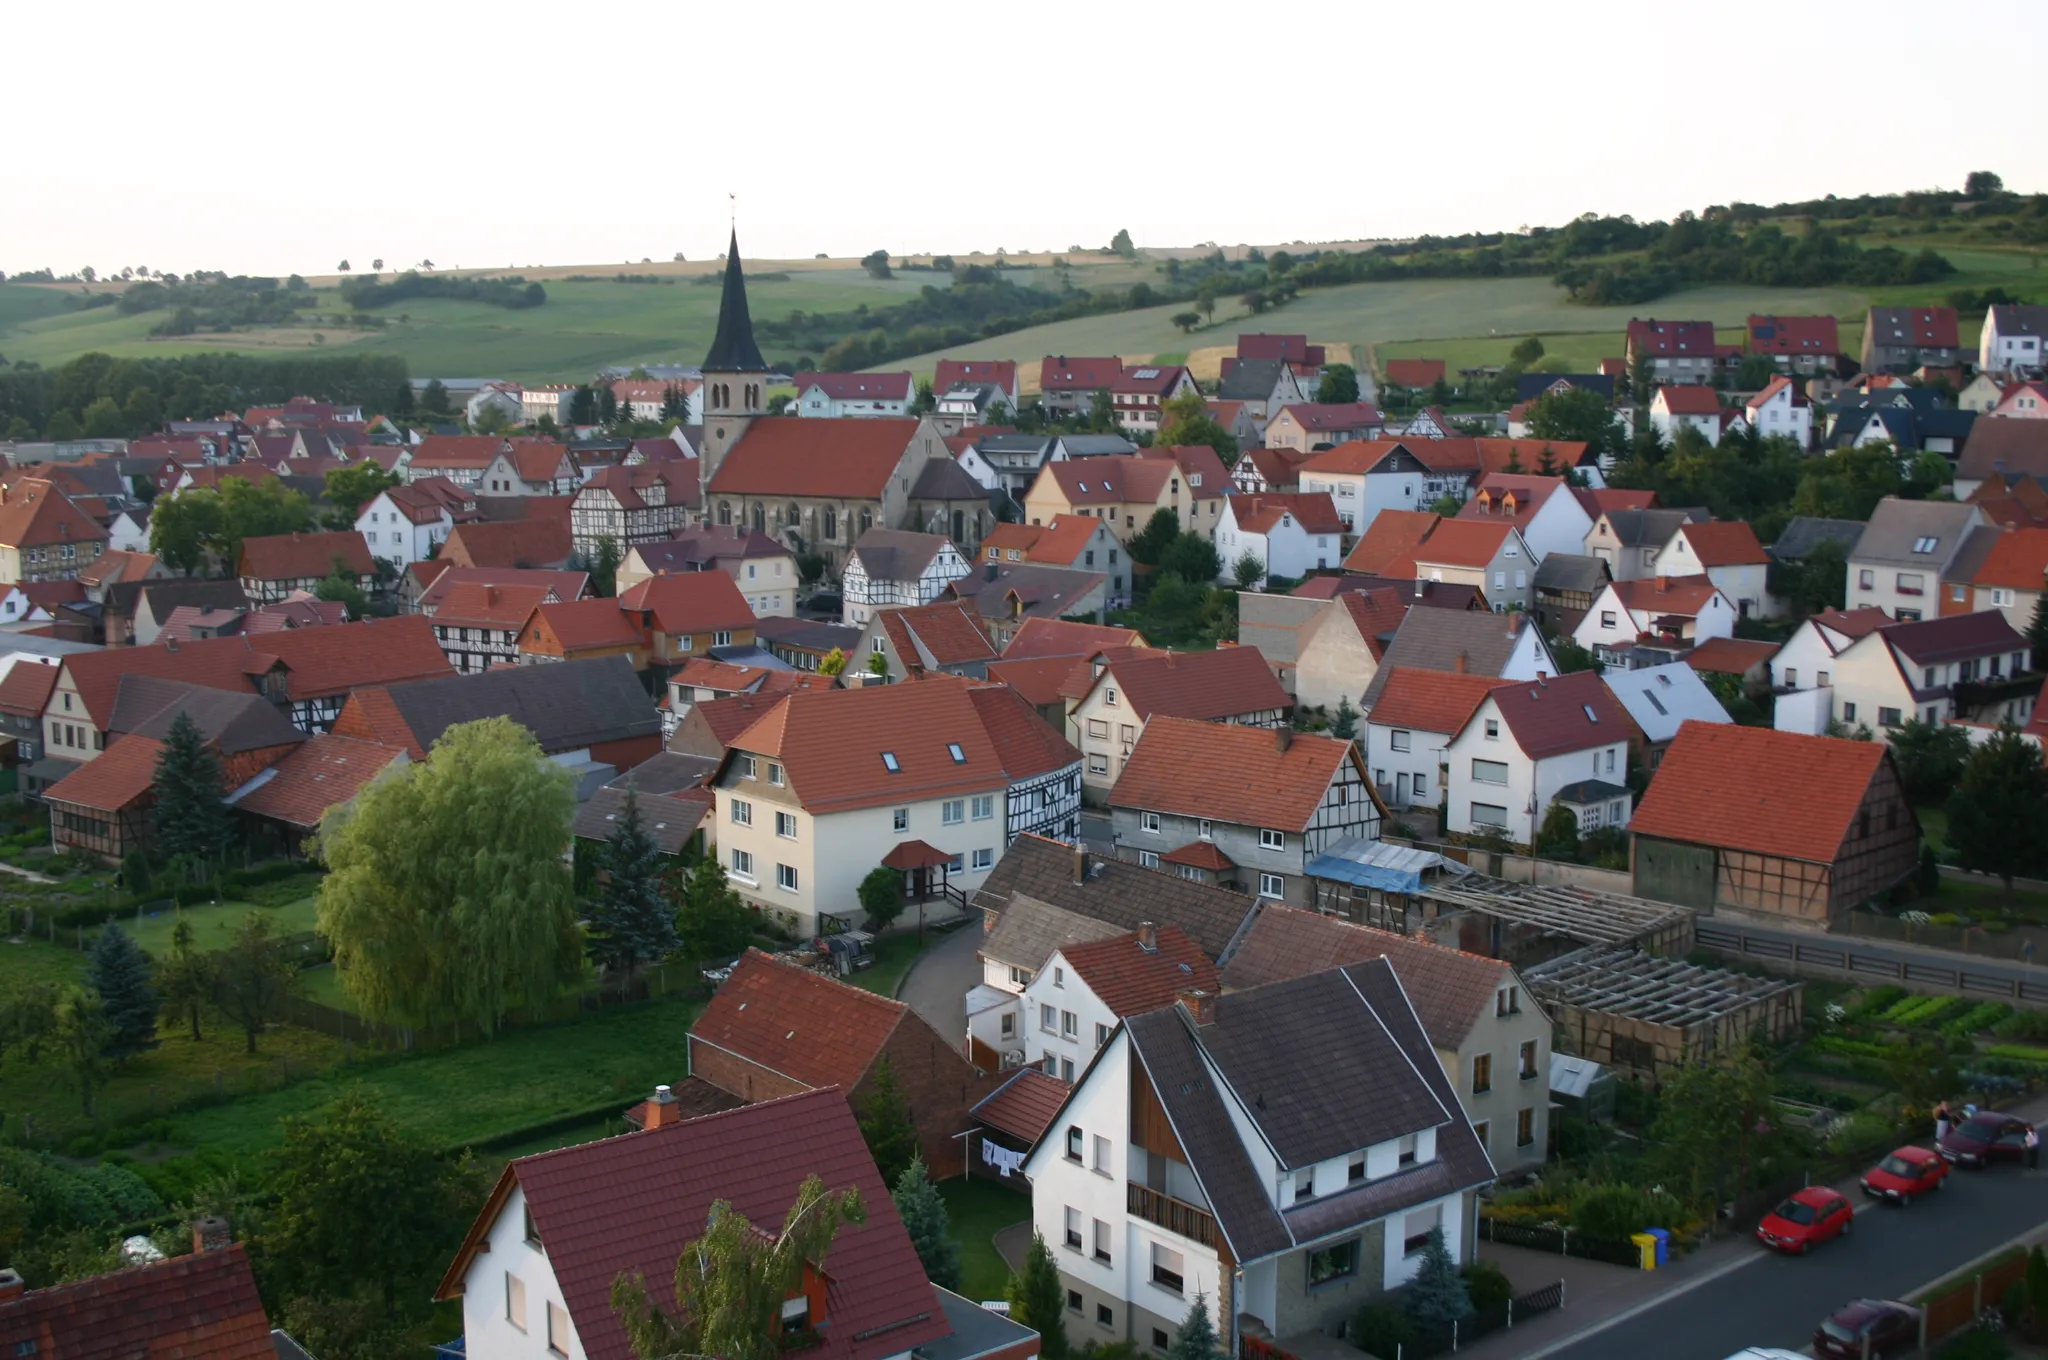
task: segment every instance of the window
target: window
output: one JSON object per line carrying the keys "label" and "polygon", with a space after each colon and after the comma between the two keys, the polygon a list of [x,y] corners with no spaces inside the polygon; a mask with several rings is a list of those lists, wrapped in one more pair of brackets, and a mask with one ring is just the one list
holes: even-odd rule
{"label": "window", "polygon": [[1259,891],[1261,897],[1273,899],[1283,899],[1285,891],[1285,878],[1281,875],[1261,872]]}
{"label": "window", "polygon": [[1491,1054],[1479,1054],[1472,1059],[1472,1079],[1471,1090],[1473,1094],[1483,1094],[1491,1091]]}
{"label": "window", "polygon": [[744,800],[733,799],[730,805],[730,820],[734,825],[743,826],[752,826],[752,810],[751,803]]}
{"label": "window", "polygon": [[1109,1139],[1097,1134],[1093,1139],[1093,1153],[1092,1170],[1107,1175],[1111,1169],[1111,1144]]}
{"label": "window", "polygon": [[1107,721],[1099,719],[1089,719],[1087,723],[1087,734],[1090,738],[1099,739],[1107,739],[1109,735],[1109,725]]}
{"label": "window", "polygon": [[1507,826],[1507,809],[1503,806],[1472,802],[1470,806],[1469,820],[1473,825],[1503,827]]}
{"label": "window", "polygon": [[526,1315],[526,1293],[523,1280],[509,1272],[505,1275],[506,1321],[522,1332],[527,1330]]}
{"label": "window", "polygon": [[989,847],[975,849],[972,853],[972,868],[978,871],[990,869],[993,864],[993,848]]}
{"label": "window", "polygon": [[885,642],[884,638],[880,636],[876,636],[871,641],[871,650],[873,654],[885,654]]}
{"label": "window", "polygon": [[[1095,1259],[1106,1264],[1111,1263],[1113,1259],[1111,1249],[1111,1228],[1107,1222],[1097,1219],[1093,1225],[1094,1246],[1093,1253]],[[1103,1308],[1102,1313],[1106,1314],[1108,1310]]]}
{"label": "window", "polygon": [[987,820],[993,817],[993,797],[988,795],[974,797],[972,801],[971,815],[974,820]]}
{"label": "window", "polygon": [[[1042,1031],[1048,1033],[1056,1033],[1058,1012],[1056,1007],[1041,1003],[1039,1009],[1039,1023]],[[1074,1160],[1078,1160],[1078,1145],[1079,1131],[1077,1127],[1069,1130],[1070,1155]]]}
{"label": "window", "polygon": [[[1096,1323],[1104,1328],[1113,1328],[1113,1312],[1110,1306],[1103,1304],[1098,1304],[1096,1310]],[[1107,1261],[1109,1257],[1099,1254],[1101,1260]]]}
{"label": "window", "polygon": [[1425,1209],[1412,1212],[1405,1216],[1403,1251],[1404,1257],[1418,1254],[1427,1246],[1432,1232],[1441,1226],[1441,1206],[1432,1206]]}
{"label": "window", "polygon": [[901,771],[900,762],[893,751],[885,751],[880,754],[886,771],[896,773]]}
{"label": "window", "polygon": [[1000,1032],[1003,1039],[1008,1040],[1015,1037],[1016,1023],[1016,1015],[1006,1012],[1000,1016]]}
{"label": "window", "polygon": [[896,832],[901,833],[907,831],[909,826],[909,809],[900,807],[892,810],[892,829]]}
{"label": "window", "polygon": [[780,1329],[783,1336],[798,1336],[810,1329],[810,1302],[808,1296],[800,1294],[783,1301],[780,1312]]}
{"label": "window", "polygon": [[1797,687],[1797,669],[1792,667],[1785,667],[1782,673],[1783,683],[1789,687]]}
{"label": "window", "polygon": [[779,889],[790,892],[798,892],[798,870],[792,866],[778,863],[776,867],[776,882]]}
{"label": "window", "polygon": [[1411,732],[1406,730],[1393,730],[1390,735],[1391,749],[1396,752],[1407,752],[1411,750]]}
{"label": "window", "polygon": [[1284,832],[1271,829],[1261,829],[1259,835],[1260,848],[1269,850],[1284,851],[1286,847],[1286,837]]}
{"label": "window", "polygon": [[965,800],[946,800],[942,805],[942,825],[957,825],[963,822],[965,817]]}
{"label": "window", "polygon": [[1107,775],[1107,756],[1103,754],[1090,754],[1087,759],[1087,770],[1090,775]]}
{"label": "window", "polygon": [[1347,1278],[1357,1273],[1360,1253],[1358,1238],[1310,1252],[1308,1260],[1308,1283],[1311,1288],[1333,1281]]}
{"label": "window", "polygon": [[568,1315],[562,1305],[551,1301],[547,1305],[547,1344],[550,1353],[567,1356],[572,1341]]}
{"label": "window", "polygon": [[947,749],[950,757],[955,764],[964,764],[968,761],[961,745],[955,742],[948,742]]}
{"label": "window", "polygon": [[1139,818],[1141,831],[1150,834],[1159,834],[1161,829],[1161,819],[1157,812],[1142,811]]}
{"label": "window", "polygon": [[1496,991],[1496,1017],[1504,1017],[1519,1013],[1519,987],[1512,986]]}
{"label": "window", "polygon": [[[1066,1159],[1077,1164],[1082,1162],[1085,1143],[1085,1133],[1079,1125],[1070,1125],[1067,1130]],[[1074,1210],[1069,1209],[1070,1227],[1077,1227],[1077,1217]],[[1075,1239],[1071,1245],[1079,1246],[1078,1231],[1069,1234]]]}
{"label": "window", "polygon": [[1078,1037],[1078,1017],[1075,1012],[1063,1010],[1061,1014],[1061,1034],[1063,1038],[1074,1039]]}
{"label": "window", "polygon": [[1095,1045],[1098,1049],[1106,1042],[1110,1032],[1110,1028],[1107,1024],[1098,1022],[1095,1027]]}
{"label": "window", "polygon": [[1295,1173],[1293,1183],[1293,1199],[1297,1203],[1313,1198],[1315,1191],[1315,1181],[1314,1170],[1312,1167]]}
{"label": "window", "polygon": [[1487,719],[1484,723],[1483,735],[1486,740],[1497,740],[1499,735],[1499,724],[1497,719]]}
{"label": "window", "polygon": [[1152,1283],[1177,1295],[1183,1293],[1185,1267],[1182,1253],[1155,1242],[1152,1246]]}
{"label": "window", "polygon": [[1881,707],[1878,711],[1878,720],[1880,727],[1889,729],[1901,726],[1901,710],[1895,707]]}
{"label": "window", "polygon": [[1508,781],[1508,768],[1507,763],[1474,759],[1471,763],[1471,777],[1475,782],[1500,785],[1505,785]]}
{"label": "window", "polygon": [[737,764],[740,775],[744,778],[750,780],[757,778],[757,766],[755,756],[743,753],[737,757]]}
{"label": "window", "polygon": [[1071,1059],[1060,1059],[1060,1078],[1071,1084],[1075,1077],[1075,1068]]}
{"label": "window", "polygon": [[1068,1207],[1065,1211],[1065,1246],[1077,1251],[1083,1249],[1083,1239],[1081,1230],[1082,1216],[1076,1208]]}
{"label": "window", "polygon": [[779,763],[770,762],[768,766],[768,782],[773,786],[781,787],[784,783],[784,775],[783,768]]}
{"label": "window", "polygon": [[1538,1043],[1534,1039],[1522,1043],[1519,1050],[1518,1074],[1520,1079],[1529,1080],[1536,1077],[1538,1061]]}
{"label": "window", "polygon": [[533,1219],[529,1205],[524,1212],[524,1236],[526,1244],[538,1250],[546,1251],[539,1237],[537,1226]]}
{"label": "window", "polygon": [[1534,1123],[1534,1107],[1526,1107],[1518,1111],[1517,1118],[1516,1146],[1519,1148],[1531,1146],[1535,1142]]}
{"label": "window", "polygon": [[1843,722],[1855,722],[1857,717],[1857,705],[1852,701],[1845,701],[1843,705]]}
{"label": "window", "polygon": [[1117,693],[1115,687],[1107,687],[1105,691],[1105,704],[1108,706],[1117,706]]}
{"label": "window", "polygon": [[1482,1148],[1490,1153],[1490,1144],[1489,1140],[1490,1122],[1484,1121],[1473,1124],[1473,1129],[1475,1136]]}
{"label": "window", "polygon": [[1159,867],[1160,860],[1157,851],[1141,850],[1138,853],[1138,862],[1142,868],[1155,869]]}
{"label": "window", "polygon": [[1153,1328],[1151,1332],[1151,1346],[1155,1351],[1164,1352],[1168,1350],[1170,1342],[1168,1335],[1163,1329]]}
{"label": "window", "polygon": [[750,852],[735,848],[730,853],[731,872],[749,882],[753,882],[753,860]]}
{"label": "window", "polygon": [[1083,1297],[1078,1291],[1068,1290],[1067,1295],[1067,1306],[1069,1311],[1079,1315],[1083,1309]]}
{"label": "window", "polygon": [[1935,551],[1939,541],[1938,537],[1928,536],[1923,536],[1915,539],[1912,550],[1916,554],[1927,554]]}
{"label": "window", "polygon": [[1914,573],[1898,573],[1896,577],[1896,589],[1900,594],[1913,595],[1919,595],[1924,593],[1924,576]]}
{"label": "window", "polygon": [[794,814],[778,811],[775,815],[775,830],[778,837],[794,840],[797,836],[797,824]]}

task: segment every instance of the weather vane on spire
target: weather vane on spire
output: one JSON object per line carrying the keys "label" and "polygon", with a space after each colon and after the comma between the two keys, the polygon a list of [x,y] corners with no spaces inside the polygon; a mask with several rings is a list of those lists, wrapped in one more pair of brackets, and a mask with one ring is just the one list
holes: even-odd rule
{"label": "weather vane on spire", "polygon": [[729,223],[736,231],[736,195],[730,191],[728,194],[729,204]]}

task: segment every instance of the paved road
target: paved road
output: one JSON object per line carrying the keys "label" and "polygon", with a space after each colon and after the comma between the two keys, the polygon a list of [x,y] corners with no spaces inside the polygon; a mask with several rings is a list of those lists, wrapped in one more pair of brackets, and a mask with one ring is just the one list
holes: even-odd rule
{"label": "paved road", "polygon": [[1773,1346],[1799,1350],[1809,1345],[1815,1325],[1837,1305],[1854,1297],[1900,1297],[1933,1283],[1953,1269],[2024,1234],[2038,1231],[2048,1219],[2048,1172],[2024,1172],[2002,1166],[1989,1171],[1957,1174],[1940,1193],[1907,1209],[1872,1204],[1857,1216],[1852,1232],[1803,1258],[1777,1257],[1761,1250],[1735,1257],[1682,1291],[1625,1314],[1611,1325],[1530,1353],[1526,1360],[1610,1360],[1614,1357],[1667,1357],[1671,1360],[1721,1360],[1748,1346]]}
{"label": "paved road", "polygon": [[902,981],[897,995],[951,1043],[964,1043],[966,1031],[964,994],[980,981],[980,965],[976,953],[983,933],[975,921],[953,930],[920,955]]}

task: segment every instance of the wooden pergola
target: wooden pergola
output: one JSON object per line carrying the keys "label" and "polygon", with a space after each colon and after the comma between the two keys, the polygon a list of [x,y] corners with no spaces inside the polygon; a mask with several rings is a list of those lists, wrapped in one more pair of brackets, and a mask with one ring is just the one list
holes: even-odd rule
{"label": "wooden pergola", "polygon": [[1803,982],[1751,976],[1652,955],[1632,947],[1598,946],[1575,951],[1524,971],[1523,980],[1554,1017],[1572,1052],[1654,1080],[1670,1069],[1732,1051],[1756,1033],[1778,1041],[1799,1027],[1803,1017]]}
{"label": "wooden pergola", "polygon": [[1420,897],[1437,904],[1440,911],[1471,911],[1502,923],[1601,946],[1639,946],[1656,954],[1682,955],[1692,948],[1693,914],[1686,908],[1627,895],[1571,886],[1519,883],[1475,874],[1441,879],[1425,887]]}

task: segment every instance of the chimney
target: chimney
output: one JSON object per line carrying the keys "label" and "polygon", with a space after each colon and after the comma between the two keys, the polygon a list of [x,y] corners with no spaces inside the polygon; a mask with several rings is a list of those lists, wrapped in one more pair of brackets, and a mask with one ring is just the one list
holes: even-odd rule
{"label": "chimney", "polygon": [[1468,659],[1466,653],[1461,650],[1454,659],[1453,668],[1454,673],[1461,675],[1466,674],[1468,669]]}
{"label": "chimney", "polygon": [[1418,576],[1414,583],[1414,597],[1418,600],[1422,599],[1424,595],[1424,581]]}
{"label": "chimney", "polygon": [[993,559],[987,563],[985,570],[985,580],[989,582],[997,581],[999,569],[997,564]]}
{"label": "chimney", "polygon": [[1670,586],[1670,578],[1660,574],[1657,578],[1657,593],[1661,594],[1668,593]]}
{"label": "chimney", "polygon": [[10,1268],[0,1268],[0,1302],[7,1302],[21,1297],[25,1291],[25,1281],[17,1270]]}
{"label": "chimney", "polygon": [[644,1131],[682,1122],[680,1108],[669,1084],[656,1085],[653,1096],[640,1107],[641,1126]]}
{"label": "chimney", "polygon": [[1277,751],[1284,753],[1291,747],[1292,731],[1291,725],[1284,723],[1275,729],[1275,743]]}
{"label": "chimney", "polygon": [[232,1241],[230,1226],[226,1220],[217,1216],[206,1216],[194,1220],[192,1224],[192,1240],[195,1254],[224,1250]]}
{"label": "chimney", "polygon": [[1214,1013],[1215,997],[1213,993],[1200,989],[1177,992],[1176,999],[1178,1004],[1187,1014],[1197,1027],[1207,1027],[1214,1023]]}
{"label": "chimney", "polygon": [[1157,951],[1156,925],[1153,921],[1141,921],[1138,928],[1139,944],[1140,948],[1149,954]]}
{"label": "chimney", "polygon": [[1077,841],[1073,848],[1073,883],[1078,886],[1086,883],[1088,870],[1086,844]]}

